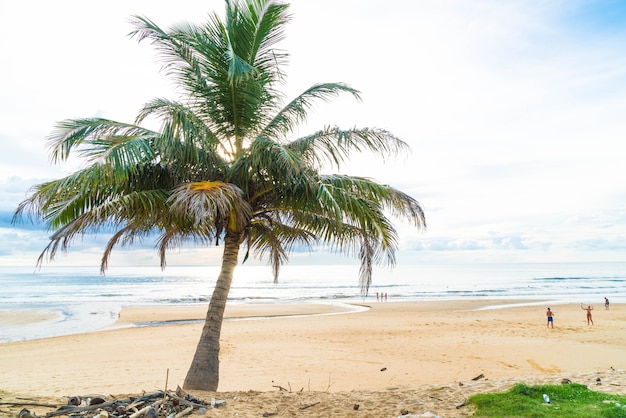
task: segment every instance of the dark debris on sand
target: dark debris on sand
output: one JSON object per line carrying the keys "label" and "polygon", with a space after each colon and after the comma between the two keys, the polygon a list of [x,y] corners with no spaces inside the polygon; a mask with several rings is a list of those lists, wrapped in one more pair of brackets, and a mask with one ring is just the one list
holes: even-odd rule
{"label": "dark debris on sand", "polygon": [[87,417],[91,418],[95,416],[102,417],[119,418],[142,417],[156,418],[163,417],[172,417],[181,418],[196,412],[202,415],[208,408],[225,406],[225,401],[213,399],[209,402],[195,397],[178,389],[174,391],[160,391],[117,399],[108,399],[98,396],[73,396],[69,398],[67,404],[43,415],[32,413],[25,407],[17,414],[17,418],[47,418],[63,416],[80,417]]}

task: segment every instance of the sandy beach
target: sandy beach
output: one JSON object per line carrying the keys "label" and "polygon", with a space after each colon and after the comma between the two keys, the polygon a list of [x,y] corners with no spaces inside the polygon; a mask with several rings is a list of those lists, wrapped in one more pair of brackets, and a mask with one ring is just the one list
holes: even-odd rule
{"label": "sandy beach", "polygon": [[[526,306],[523,301],[471,300],[430,302],[376,302],[359,306],[359,312],[340,305],[250,305],[228,306],[222,333],[219,393],[193,392],[202,399],[218,398],[226,401],[226,407],[207,411],[206,416],[234,417],[261,416],[265,413],[275,413],[279,416],[397,417],[405,410],[417,415],[428,412],[442,416],[469,416],[469,408],[458,407],[472,393],[505,390],[515,383],[558,383],[565,377],[594,389],[614,393],[626,393],[626,310],[624,305],[612,305],[610,311],[597,304],[593,312],[594,326],[588,326],[584,312],[579,305],[551,305],[555,318],[554,329],[546,328],[545,305]],[[108,397],[160,390],[173,389],[182,384],[198,340],[206,306],[153,306],[124,308],[114,329],[85,334],[0,344],[0,416],[10,416],[21,409],[18,404],[63,404],[73,395],[97,394]],[[41,416],[55,408],[32,405],[27,407]],[[43,320],[30,312],[28,318],[16,316],[15,321]],[[3,321],[12,320],[3,314]]]}

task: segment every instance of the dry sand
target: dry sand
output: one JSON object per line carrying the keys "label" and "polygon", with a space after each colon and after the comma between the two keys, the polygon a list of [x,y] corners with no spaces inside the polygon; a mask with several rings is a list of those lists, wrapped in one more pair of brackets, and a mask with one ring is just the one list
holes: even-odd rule
{"label": "dry sand", "polygon": [[[520,301],[447,301],[414,303],[392,302],[371,303],[365,311],[345,313],[345,307],[326,305],[227,306],[227,317],[240,319],[224,321],[222,334],[219,393],[193,392],[197,397],[224,399],[227,404],[225,408],[209,409],[205,416],[234,417],[253,417],[275,412],[279,416],[326,417],[398,417],[403,410],[418,415],[428,411],[443,417],[469,416],[471,410],[466,407],[457,408],[471,393],[505,391],[514,383],[559,383],[564,376],[595,390],[626,394],[626,310],[624,305],[612,305],[608,312],[599,304],[593,312],[595,325],[587,326],[584,311],[577,305],[551,305],[555,315],[555,329],[546,329],[545,306],[516,306]],[[7,403],[65,403],[68,396],[94,394],[110,396],[163,390],[167,376],[169,389],[182,384],[198,340],[206,306],[127,307],[121,313],[117,328],[98,332],[29,341],[0,344],[0,416],[15,414],[21,407]],[[32,405],[26,407],[42,415],[56,408]],[[169,323],[161,326],[129,327],[144,322]],[[506,309],[483,309],[506,304]],[[191,321],[181,325],[177,320]]]}

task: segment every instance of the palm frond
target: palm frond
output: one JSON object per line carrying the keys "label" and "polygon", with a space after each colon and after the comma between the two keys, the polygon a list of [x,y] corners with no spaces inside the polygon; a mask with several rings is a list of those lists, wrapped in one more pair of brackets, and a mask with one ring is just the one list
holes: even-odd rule
{"label": "palm frond", "polygon": [[270,84],[282,79],[281,66],[286,63],[287,55],[276,50],[274,46],[285,38],[285,25],[292,19],[287,13],[288,5],[272,1],[265,1],[253,0],[245,3],[237,1],[229,12],[231,16],[238,14],[238,18],[228,19],[228,23],[235,23],[228,26],[231,41],[237,52],[254,70],[254,78],[263,79],[264,84]]}
{"label": "palm frond", "polygon": [[215,124],[214,132],[233,141],[231,148],[236,155],[243,150],[243,138],[265,118],[268,110],[275,108],[279,95],[273,86],[280,78],[279,69],[284,57],[270,47],[282,38],[285,24],[288,20],[286,5],[271,1],[256,1],[249,2],[249,9],[238,2],[227,3],[227,18],[225,24],[214,13],[203,27],[190,24],[179,25],[166,32],[148,19],[136,16],[133,22],[136,28],[131,34],[139,40],[149,39],[156,45],[164,60],[164,65],[169,74],[174,76],[184,88],[193,103],[194,111],[204,115]]}
{"label": "palm frond", "polygon": [[[136,38],[139,43],[145,40],[150,41],[157,49],[163,63],[163,67],[167,73],[179,77],[181,76],[180,72],[182,68],[186,68],[186,76],[195,72],[198,78],[201,76],[199,65],[192,52],[192,50],[181,34],[190,33],[194,33],[196,27],[188,23],[179,25],[178,29],[172,29],[172,34],[167,32],[151,20],[145,17],[135,15],[131,17],[130,24],[135,27],[129,34],[129,38]],[[213,14],[212,19],[219,21],[219,17]],[[181,66],[181,61],[186,63],[185,67]]]}
{"label": "palm frond", "polygon": [[312,109],[315,102],[319,100],[327,102],[343,93],[348,93],[354,96],[357,100],[361,100],[360,92],[343,83],[325,83],[323,84],[317,84],[311,87],[292,100],[283,108],[277,113],[275,117],[271,120],[260,134],[266,136],[273,138],[280,138],[291,132],[302,123],[306,121],[309,113]]}
{"label": "palm frond", "polygon": [[329,185],[341,193],[348,193],[357,195],[369,201],[379,201],[381,209],[390,210],[392,217],[408,219],[413,225],[419,229],[426,229],[426,221],[424,212],[418,201],[405,193],[388,185],[381,184],[369,179],[357,176],[337,175],[322,175],[319,180],[324,184]]}
{"label": "palm frond", "polygon": [[342,130],[337,127],[327,127],[322,130],[290,142],[287,146],[304,157],[312,167],[320,167],[326,162],[338,168],[354,151],[358,152],[369,151],[384,159],[388,156],[392,156],[409,149],[406,143],[385,129],[367,128],[355,128],[347,130]]}
{"label": "palm frond", "polygon": [[253,185],[263,188],[265,183],[271,183],[273,188],[276,183],[288,184],[297,181],[297,178],[303,174],[302,171],[303,167],[301,158],[293,151],[266,137],[257,137],[251,144],[248,149],[235,160],[232,165],[229,174],[230,181],[241,186],[245,192],[249,192],[249,187]]}
{"label": "palm frond", "polygon": [[171,226],[163,230],[157,241],[157,245],[160,261],[160,265],[163,270],[166,266],[166,257],[167,251],[173,248],[178,248],[191,239],[198,245],[208,245],[215,237],[215,230],[212,228],[198,228],[192,223],[187,224]]}
{"label": "palm frond", "polygon": [[248,242],[248,248],[252,248],[259,259],[263,259],[267,255],[272,269],[275,283],[277,282],[281,265],[288,263],[288,254],[292,251],[295,246],[304,246],[310,249],[313,243],[317,241],[317,237],[308,230],[295,227],[281,222],[277,217],[272,218],[268,217],[260,216],[250,224],[250,239]]}
{"label": "palm frond", "polygon": [[110,257],[112,251],[115,246],[121,241],[125,244],[131,245],[134,240],[132,232],[133,230],[132,226],[128,225],[128,226],[122,228],[113,234],[111,238],[108,241],[102,256],[101,259],[100,270],[101,274],[104,274],[108,266],[108,261]]}
{"label": "palm frond", "polygon": [[[298,184],[282,185],[286,189],[275,193],[282,196],[279,205],[271,210],[273,220],[278,212],[283,223],[297,230],[307,231],[319,241],[330,243],[333,250],[357,257],[361,260],[360,282],[365,293],[371,284],[372,264],[384,264],[392,266],[395,264],[395,253],[398,247],[398,233],[385,213],[390,209],[393,214],[410,218],[418,228],[426,228],[423,213],[417,201],[389,186],[379,184],[369,179],[342,175],[318,176],[302,177],[303,181]],[[317,194],[312,197],[309,190],[317,189]]]}
{"label": "palm frond", "polygon": [[158,169],[139,169],[122,181],[111,169],[110,165],[94,165],[60,179],[41,184],[35,187],[32,196],[20,204],[16,215],[21,216],[26,213],[35,213],[53,229],[57,228],[90,211],[94,223],[100,222],[105,223],[115,219],[119,219],[139,213],[146,214],[163,209],[162,204],[168,194],[166,188],[171,187],[167,174]]}
{"label": "palm frond", "polygon": [[67,119],[57,124],[55,130],[48,138],[51,161],[54,163],[66,160],[74,149],[79,155],[85,157],[88,163],[101,162],[108,162],[117,167],[128,167],[136,164],[141,161],[149,160],[154,158],[154,153],[150,145],[158,133],[133,124],[128,124],[100,118]]}
{"label": "palm frond", "polygon": [[292,211],[288,214],[291,216],[290,222],[296,228],[303,228],[315,236],[317,240],[329,244],[331,252],[344,254],[350,257],[355,257],[361,260],[361,266],[359,274],[359,282],[362,294],[366,295],[372,280],[372,265],[377,264],[395,266],[395,255],[398,237],[397,233],[387,218],[380,212],[376,213],[377,221],[374,228],[370,227],[375,224],[371,221],[369,227],[349,220],[338,220],[332,216],[328,216],[308,210],[306,211]]}
{"label": "palm frond", "polygon": [[224,146],[217,134],[208,126],[206,121],[200,118],[196,112],[183,103],[160,98],[156,98],[144,105],[137,116],[136,123],[141,123],[146,117],[153,117],[162,121],[161,135],[155,139],[154,145],[162,160],[183,161],[187,164],[216,168],[223,171],[226,164],[220,154],[226,154],[228,150]]}

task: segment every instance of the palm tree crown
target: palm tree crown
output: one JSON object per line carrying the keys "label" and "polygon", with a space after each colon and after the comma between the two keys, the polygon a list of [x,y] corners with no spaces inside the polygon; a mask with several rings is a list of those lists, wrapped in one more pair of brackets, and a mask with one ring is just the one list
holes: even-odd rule
{"label": "palm tree crown", "polygon": [[[351,128],[326,127],[299,138],[294,130],[304,122],[313,103],[348,94],[360,99],[358,91],[342,83],[317,83],[287,103],[280,92],[287,55],[276,48],[290,19],[288,5],[272,0],[227,0],[225,18],[212,13],[204,25],[183,24],[166,31],[144,17],[134,17],[132,37],[153,43],[163,61],[165,72],[175,80],[182,97],[177,101],[157,97],[144,105],[133,124],[98,118],[76,119],[60,122],[49,139],[51,162],[61,162],[76,153],[86,161],[84,167],[68,176],[35,186],[16,211],[15,220],[26,214],[44,220],[54,233],[38,260],[53,259],[59,249],[66,250],[75,237],[103,228],[114,231],[102,255],[101,270],[105,271],[112,248],[157,233],[161,264],[164,268],[166,251],[190,240],[203,244],[224,241],[224,292],[213,297],[210,308],[225,303],[239,246],[243,245],[247,253],[268,260],[277,279],[280,266],[287,262],[289,252],[298,246],[312,247],[327,242],[332,250],[360,258],[360,283],[365,294],[371,282],[373,264],[394,264],[399,237],[389,217],[405,218],[420,230],[426,226],[423,210],[417,201],[401,191],[366,178],[320,172],[328,164],[338,168],[354,151],[368,150],[386,156],[405,151],[408,145],[387,131],[373,128]],[[144,127],[148,119],[160,122],[159,130]]]}

